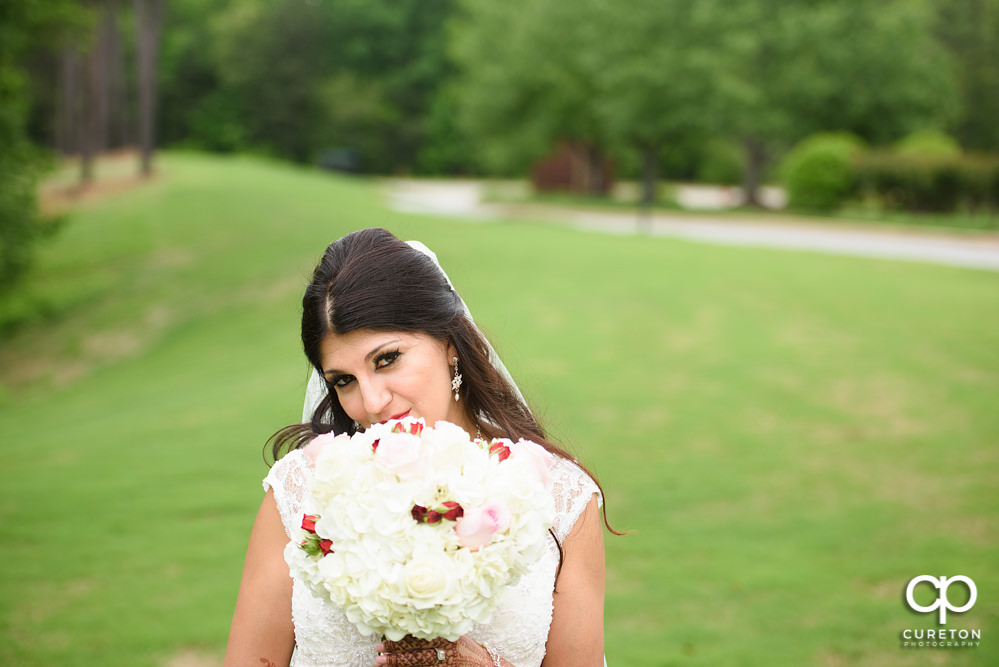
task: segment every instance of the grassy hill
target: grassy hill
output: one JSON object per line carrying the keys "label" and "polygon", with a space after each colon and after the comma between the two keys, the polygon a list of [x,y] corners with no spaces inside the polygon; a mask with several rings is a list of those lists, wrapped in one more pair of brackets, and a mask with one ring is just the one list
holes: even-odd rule
{"label": "grassy hill", "polygon": [[[610,666],[810,664],[821,665],[993,664],[998,661],[999,499],[995,484],[999,447],[999,274],[949,268],[766,250],[706,246],[670,239],[604,236],[526,222],[482,224],[393,213],[382,207],[377,184],[253,159],[167,154],[155,181],[78,207],[40,259],[27,290],[41,316],[18,327],[0,346],[0,664],[127,667],[218,659],[224,646],[250,525],[261,497],[262,444],[273,431],[299,418],[306,372],[297,333],[301,290],[326,243],[361,226],[385,226],[403,239],[418,238],[435,250],[540,415],[602,478],[613,524],[636,534],[608,538],[607,650]],[[970,576],[978,584],[979,600],[970,612],[950,615],[947,628],[982,628],[982,645],[971,649],[901,649],[904,628],[936,628],[935,615],[914,615],[902,602],[907,581],[918,574]]]}

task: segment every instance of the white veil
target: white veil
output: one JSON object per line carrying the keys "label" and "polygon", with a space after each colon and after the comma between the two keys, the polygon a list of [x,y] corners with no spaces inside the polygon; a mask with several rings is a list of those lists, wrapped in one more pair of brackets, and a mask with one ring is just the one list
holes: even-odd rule
{"label": "white veil", "polygon": [[[327,394],[326,383],[317,370],[313,369],[307,384],[302,421],[307,422],[311,421],[313,413],[321,401]],[[482,336],[488,349],[490,361],[494,367],[507,381],[523,404],[527,405],[521,392],[512,377],[492,346],[478,328],[466,303],[457,295],[464,311],[465,316]],[[422,243],[418,241],[407,241],[408,245],[432,259],[452,290],[458,295],[450,279],[441,266],[435,253]]]}

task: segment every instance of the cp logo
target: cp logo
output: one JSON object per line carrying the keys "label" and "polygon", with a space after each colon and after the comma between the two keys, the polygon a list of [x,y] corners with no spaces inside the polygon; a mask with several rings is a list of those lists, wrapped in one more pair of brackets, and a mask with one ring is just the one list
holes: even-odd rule
{"label": "cp logo", "polygon": [[[968,577],[961,575],[948,578],[944,576],[938,578],[927,575],[922,575],[912,578],[906,587],[906,600],[910,608],[918,612],[927,613],[939,609],[939,624],[945,624],[947,610],[959,613],[971,609],[977,598],[977,589],[973,581]],[[928,582],[938,590],[938,596],[935,602],[928,606],[917,605],[913,597],[913,591],[920,582]],[[969,598],[966,604],[960,607],[955,607],[950,604],[947,594],[948,588],[953,582],[963,582],[969,590]]]}

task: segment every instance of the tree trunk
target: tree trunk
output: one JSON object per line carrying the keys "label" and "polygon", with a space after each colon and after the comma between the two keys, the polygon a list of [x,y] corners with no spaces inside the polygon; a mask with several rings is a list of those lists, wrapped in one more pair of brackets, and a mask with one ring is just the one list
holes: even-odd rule
{"label": "tree trunk", "polygon": [[134,7],[136,31],[136,46],[138,65],[139,109],[139,139],[141,158],[140,172],[144,176],[150,176],[152,172],[152,159],[155,146],[156,98],[157,89],[156,84],[157,59],[164,0],[134,0]]}
{"label": "tree trunk", "polygon": [[653,226],[653,208],[657,198],[657,190],[659,175],[659,153],[657,145],[647,144],[642,147],[643,164],[642,173],[642,188],[638,213],[638,232],[651,233]]}
{"label": "tree trunk", "polygon": [[604,157],[600,148],[592,144],[583,144],[582,149],[584,158],[585,176],[585,188],[584,193],[591,196],[599,196],[604,194],[606,190],[606,177],[604,171]]}
{"label": "tree trunk", "polygon": [[761,184],[763,170],[766,160],[766,153],[764,144],[754,137],[746,137],[743,141],[745,152],[744,188],[745,198],[745,205],[753,207],[762,207],[759,197],[759,188]]}
{"label": "tree trunk", "polygon": [[95,145],[98,152],[105,152],[109,147],[110,113],[111,102],[110,89],[110,79],[116,27],[115,14],[116,9],[112,0],[104,0],[101,4],[100,14],[95,45],[97,64],[94,105],[96,118],[95,123],[96,132]]}
{"label": "tree trunk", "polygon": [[581,194],[586,192],[588,180],[586,156],[585,146],[575,141],[568,142],[570,157],[570,191],[575,194]]}
{"label": "tree trunk", "polygon": [[83,65],[84,74],[81,88],[80,141],[80,175],[81,187],[92,184],[94,173],[94,161],[98,151],[99,127],[99,89],[101,64],[99,31],[99,27],[91,42],[88,51],[85,55]]}
{"label": "tree trunk", "polygon": [[118,20],[120,9],[119,0],[107,0],[110,18],[107,49],[108,64],[109,128],[108,145],[112,148],[118,148],[129,144],[131,139],[128,89],[125,76],[126,69],[125,50],[122,45],[122,37]]}
{"label": "tree trunk", "polygon": [[659,156],[658,147],[651,144],[643,146],[643,184],[641,200],[642,205],[647,208],[651,208],[655,203],[657,199],[657,189],[659,177]]}

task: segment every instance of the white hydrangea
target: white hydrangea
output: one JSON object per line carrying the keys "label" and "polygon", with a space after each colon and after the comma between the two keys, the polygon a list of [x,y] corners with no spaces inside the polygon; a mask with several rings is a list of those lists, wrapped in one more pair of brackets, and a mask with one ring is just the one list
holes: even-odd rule
{"label": "white hydrangea", "polygon": [[[478,623],[486,623],[500,602],[504,588],[514,584],[544,552],[555,514],[549,469],[554,458],[537,443],[472,440],[462,428],[443,421],[429,428],[420,420],[406,419],[373,426],[351,437],[319,436],[307,449],[316,464],[304,502],[303,527],[285,549],[285,558],[293,575],[304,581],[313,593],[336,604],[363,634],[383,635],[395,641],[408,634],[425,639],[443,637],[454,642]],[[466,513],[470,522],[458,531]]]}

